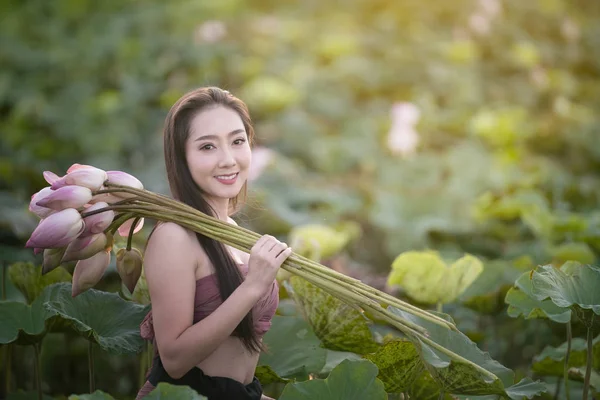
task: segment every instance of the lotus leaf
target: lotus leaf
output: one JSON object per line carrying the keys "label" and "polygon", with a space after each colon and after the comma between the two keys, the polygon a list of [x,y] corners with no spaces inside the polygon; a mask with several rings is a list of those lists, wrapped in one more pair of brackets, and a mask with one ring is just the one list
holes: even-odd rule
{"label": "lotus leaf", "polygon": [[36,267],[33,263],[26,263],[21,262],[10,265],[8,272],[11,281],[24,295],[28,304],[30,304],[41,294],[45,287],[58,282],[71,282],[72,278],[71,274],[63,268],[57,268],[42,276],[42,270],[41,266]]}
{"label": "lotus leaf", "polygon": [[483,270],[483,265],[475,256],[467,255],[459,259],[449,266],[444,262],[436,251],[409,251],[397,256],[392,265],[392,270],[388,277],[388,284],[402,286],[409,296],[417,301],[428,304],[449,303],[453,301],[467,289],[477,278]]}
{"label": "lotus leaf", "polygon": [[148,307],[124,300],[116,294],[91,289],[74,298],[71,294],[71,284],[65,283],[59,283],[49,287],[54,289],[49,301],[45,302],[45,307],[51,319],[61,319],[71,328],[87,339],[99,344],[106,351],[118,354],[140,353],[144,343],[139,332],[139,326],[148,311]]}
{"label": "lotus leaf", "polygon": [[97,390],[90,394],[70,395],[67,400],[113,400],[115,399],[111,395],[100,390]]}
{"label": "lotus leaf", "polygon": [[[390,311],[427,329],[429,335],[428,339],[486,370],[496,375],[497,379],[484,375],[471,364],[453,359],[421,338],[411,335],[411,340],[418,346],[423,361],[434,379],[440,386],[445,393],[472,395],[484,395],[497,394],[520,400],[524,397],[531,398],[538,393],[545,391],[545,386],[537,382],[532,382],[527,378],[514,385],[514,373],[510,370],[491,358],[488,353],[483,352],[463,333],[447,329],[414,315],[392,307],[387,307]],[[446,314],[436,313],[441,317],[451,320]]]}
{"label": "lotus leaf", "polygon": [[293,292],[294,297],[317,337],[322,341],[324,347],[332,350],[349,351],[359,354],[364,354],[376,351],[379,346],[374,340],[366,317],[356,309],[333,297],[324,291],[301,278],[295,276],[290,278],[289,285],[285,283],[288,292]]}
{"label": "lotus leaf", "polygon": [[548,318],[559,323],[566,323],[570,321],[571,317],[571,310],[567,308],[561,308],[548,299],[540,301],[536,299],[532,291],[533,287],[529,272],[525,272],[515,281],[515,286],[509,290],[506,296],[505,301],[509,306],[507,311],[510,317],[518,317],[522,314],[526,319],[535,318]]}
{"label": "lotus leaf", "polygon": [[[584,321],[589,327],[595,318],[600,323],[600,289],[600,267],[596,266],[580,264],[575,262],[567,262],[560,269],[556,268],[551,265],[539,266],[532,274],[532,291],[533,297],[540,301],[549,299],[559,307],[567,308],[574,307],[576,312],[579,310],[584,311]],[[594,313],[585,313],[586,309]],[[583,316],[579,311],[578,316]]]}
{"label": "lotus leaf", "polygon": [[384,384],[387,393],[397,393],[406,391],[412,384],[422,371],[424,367],[417,350],[412,342],[405,340],[392,340],[380,347],[376,353],[364,356],[378,367],[379,372],[378,377]]}
{"label": "lotus leaf", "polygon": [[[538,355],[534,359],[532,369],[536,374],[542,375],[563,376],[564,368],[564,361],[566,354],[567,344],[566,342],[557,347],[548,346]],[[587,355],[586,351],[587,347],[586,340],[579,338],[572,338],[571,349],[569,360],[569,367],[582,367],[586,365]],[[592,367],[600,371],[600,335],[593,340],[593,360]]]}
{"label": "lotus leaf", "polygon": [[[259,366],[268,366],[279,377],[300,380],[308,379],[308,374],[321,371],[326,361],[326,350],[320,346],[320,342],[313,332],[310,326],[302,317],[277,316],[273,316],[271,329],[267,333],[263,339],[269,351],[261,353],[259,360]],[[268,379],[268,375],[264,375],[264,379]],[[265,384],[261,379],[261,383]]]}
{"label": "lotus leaf", "polygon": [[365,399],[376,400],[383,400],[388,398],[383,383],[376,377],[378,372],[377,367],[369,361],[365,360],[355,361],[345,360],[335,368],[325,380],[317,379],[303,382],[288,384],[285,388],[279,400],[361,400]]}
{"label": "lotus leaf", "polygon": [[188,386],[173,385],[165,382],[160,382],[154,390],[151,391],[148,395],[143,398],[146,400],[159,400],[163,399],[174,400],[206,400],[206,397],[199,394]]}

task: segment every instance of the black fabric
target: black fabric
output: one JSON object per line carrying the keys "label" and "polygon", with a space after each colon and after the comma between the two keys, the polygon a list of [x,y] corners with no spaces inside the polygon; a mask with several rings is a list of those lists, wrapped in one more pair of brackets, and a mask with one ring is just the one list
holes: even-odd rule
{"label": "black fabric", "polygon": [[169,376],[165,369],[159,357],[155,357],[152,368],[148,376],[148,381],[156,387],[161,382],[165,382],[176,385],[187,385],[210,400],[260,400],[263,392],[261,384],[255,376],[253,380],[250,384],[246,385],[233,379],[225,377],[214,377],[205,375],[201,369],[196,367],[193,368],[181,378],[175,379]]}

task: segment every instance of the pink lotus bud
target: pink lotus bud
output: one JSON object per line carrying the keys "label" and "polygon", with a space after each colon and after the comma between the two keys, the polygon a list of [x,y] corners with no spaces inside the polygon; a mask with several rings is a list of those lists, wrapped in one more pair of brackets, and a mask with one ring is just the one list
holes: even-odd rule
{"label": "pink lotus bud", "polygon": [[[118,232],[120,236],[124,237],[128,237],[130,231],[134,220],[136,218],[132,218],[123,223],[118,229]],[[134,234],[138,232],[142,229],[144,222],[144,218],[141,218],[136,225],[134,229]]]}
{"label": "pink lotus bud", "polygon": [[[143,184],[138,179],[131,175],[127,173],[120,171],[107,171],[108,177],[108,183],[119,185],[128,186],[138,189],[143,189]],[[122,198],[122,199],[127,198],[134,196],[133,194],[118,192],[120,193],[113,193],[113,195]]]}
{"label": "pink lotus bud", "polygon": [[61,265],[62,259],[67,247],[62,247],[60,248],[52,248],[44,250],[42,268],[42,275],[43,275],[51,271]]}
{"label": "pink lotus bud", "polygon": [[45,250],[42,248],[34,248],[34,255],[37,255],[43,252]]}
{"label": "pink lotus bud", "polygon": [[72,208],[68,208],[54,213],[41,220],[39,224],[36,228],[27,242],[25,247],[33,248],[37,247],[42,248],[57,248],[66,246],[81,234],[84,229],[84,223],[78,211]]}
{"label": "pink lotus bud", "polygon": [[72,297],[75,297],[96,285],[102,277],[110,262],[110,251],[101,251],[89,258],[77,262],[73,275],[72,293]]}
{"label": "pink lotus bud", "polygon": [[84,260],[91,257],[97,253],[104,250],[107,244],[107,237],[103,232],[89,236],[81,236],[79,237],[69,244],[63,257],[61,262],[67,262],[77,260]]}
{"label": "pink lotus bud", "polygon": [[[81,236],[100,233],[105,231],[113,221],[115,214],[113,210],[107,210],[97,214],[91,215],[84,218],[85,225],[85,229]],[[88,212],[97,210],[102,209],[109,206],[106,202],[99,202],[92,205],[85,209],[85,212]]]}
{"label": "pink lotus bud", "polygon": [[257,179],[262,173],[272,162],[274,158],[274,151],[265,147],[257,147],[252,150],[252,161],[249,173],[248,180],[253,181]]}
{"label": "pink lotus bud", "polygon": [[99,190],[108,177],[106,172],[100,169],[93,167],[86,167],[84,168],[80,168],[68,173],[64,176],[52,184],[52,189],[57,189],[69,185],[75,185],[85,187],[91,190]]}
{"label": "pink lotus bud", "polygon": [[67,171],[67,174],[80,169],[92,168],[96,168],[95,167],[88,165],[75,163],[71,165]]}
{"label": "pink lotus bud", "polygon": [[39,206],[50,208],[56,210],[63,210],[69,208],[79,208],[85,205],[91,200],[92,196],[91,189],[79,186],[65,186],[55,190],[55,191],[36,203]]}
{"label": "pink lotus bud", "polygon": [[45,187],[38,192],[32,195],[29,207],[29,211],[35,214],[39,217],[44,218],[56,211],[52,209],[45,207],[38,206],[37,202],[45,198],[54,191],[49,187]]}
{"label": "pink lotus bud", "polygon": [[[123,200],[123,198],[118,197],[110,193],[100,193],[102,194],[98,194],[94,195],[90,201],[91,204],[95,204],[101,202],[112,204],[117,202]],[[101,190],[106,189],[106,188],[107,187],[103,186],[99,189]]]}
{"label": "pink lotus bud", "polygon": [[131,294],[133,292],[142,272],[143,256],[139,249],[133,248],[129,251],[125,248],[121,248],[117,253],[116,267],[120,277]]}
{"label": "pink lotus bud", "polygon": [[47,183],[51,185],[55,182],[60,179],[60,177],[54,173],[50,171],[44,171],[43,174],[43,176]]}

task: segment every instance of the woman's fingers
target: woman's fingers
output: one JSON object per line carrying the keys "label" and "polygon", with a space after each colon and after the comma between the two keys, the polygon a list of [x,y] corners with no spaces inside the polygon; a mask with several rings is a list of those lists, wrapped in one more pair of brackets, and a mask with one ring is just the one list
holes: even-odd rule
{"label": "woman's fingers", "polygon": [[285,249],[277,255],[276,260],[278,261],[282,261],[288,258],[291,253],[292,253],[292,249],[289,247],[288,247]]}

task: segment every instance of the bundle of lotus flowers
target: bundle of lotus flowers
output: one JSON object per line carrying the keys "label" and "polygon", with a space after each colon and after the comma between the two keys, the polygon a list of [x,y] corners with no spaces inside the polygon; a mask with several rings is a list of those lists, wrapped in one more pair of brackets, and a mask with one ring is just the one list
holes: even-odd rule
{"label": "bundle of lotus flowers", "polygon": [[[43,274],[65,262],[78,260],[73,275],[73,297],[98,284],[110,261],[114,234],[128,235],[128,246],[117,253],[117,269],[125,285],[131,292],[140,276],[142,265],[142,254],[131,246],[131,235],[140,228],[144,218],[172,222],[233,247],[248,253],[260,235],[252,231],[209,216],[183,203],[162,195],[146,190],[138,179],[122,171],[105,171],[91,166],[74,164],[62,178],[47,170],[43,176],[50,185],[32,196],[29,210],[42,218],[25,246],[34,248],[36,253],[43,251]],[[389,311],[386,306],[392,306],[449,329],[457,329],[452,323],[446,320],[369,286],[356,279],[347,276],[293,252],[280,268],[306,280],[329,294],[386,322],[407,335],[417,339],[461,362],[472,363],[429,339],[426,329]],[[489,371],[475,365],[484,375],[493,376]]]}

